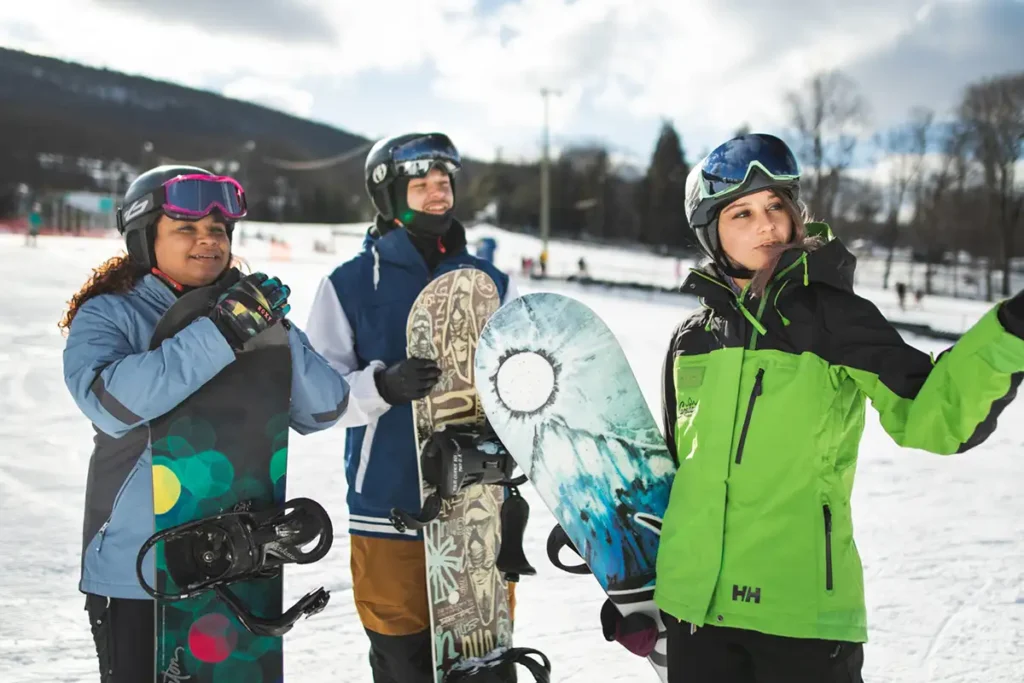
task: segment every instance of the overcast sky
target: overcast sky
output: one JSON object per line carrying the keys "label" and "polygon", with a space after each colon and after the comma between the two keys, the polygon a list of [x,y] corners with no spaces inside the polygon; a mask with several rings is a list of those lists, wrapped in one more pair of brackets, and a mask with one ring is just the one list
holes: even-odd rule
{"label": "overcast sky", "polygon": [[623,157],[646,165],[663,117],[673,120],[691,161],[747,122],[753,129],[785,133],[784,95],[818,69],[839,67],[855,79],[871,107],[871,128],[882,128],[902,119],[913,105],[927,105],[942,113],[954,106],[965,83],[1024,68],[1024,0],[779,0],[358,0],[32,0],[0,3],[0,45],[206,89],[268,105],[370,137],[418,129],[444,129],[467,154],[490,160],[500,147],[505,158],[534,158],[539,154],[543,111],[539,90],[545,86],[563,93],[550,101],[553,145],[599,140]]}

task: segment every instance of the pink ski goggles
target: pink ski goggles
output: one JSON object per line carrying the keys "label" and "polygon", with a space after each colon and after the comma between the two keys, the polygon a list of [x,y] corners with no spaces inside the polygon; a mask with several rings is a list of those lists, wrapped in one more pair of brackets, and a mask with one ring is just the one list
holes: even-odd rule
{"label": "pink ski goggles", "polygon": [[164,195],[161,208],[167,215],[178,219],[201,218],[218,209],[228,220],[237,220],[243,218],[247,212],[245,193],[241,185],[233,178],[226,176],[212,176],[197,174],[176,176],[164,183],[162,188]]}
{"label": "pink ski goggles", "polygon": [[177,176],[167,181],[157,190],[136,200],[128,206],[118,210],[118,228],[123,233],[131,222],[139,217],[159,210],[170,217],[179,220],[196,220],[218,210],[229,221],[235,221],[247,216],[247,207],[245,193],[241,185],[232,177],[195,174]]}

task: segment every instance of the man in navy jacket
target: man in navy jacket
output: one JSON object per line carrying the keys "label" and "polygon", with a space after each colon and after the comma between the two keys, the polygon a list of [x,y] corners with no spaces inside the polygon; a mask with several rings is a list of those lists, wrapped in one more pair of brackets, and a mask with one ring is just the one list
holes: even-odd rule
{"label": "man in navy jacket", "polygon": [[461,267],[474,267],[492,276],[503,304],[516,295],[508,276],[490,263],[467,252],[465,228],[454,218],[454,175],[460,167],[459,154],[447,136],[437,133],[411,133],[380,140],[369,152],[365,167],[367,189],[378,213],[358,255],[336,268],[319,286],[306,330],[315,349],[344,376],[351,390],[347,411],[338,423],[346,427],[345,460],[355,606],[371,642],[370,659],[375,683],[433,683],[430,626],[422,534],[414,530],[397,531],[389,521],[390,509],[420,510],[420,486],[411,402],[428,394],[441,373],[433,361],[406,357],[406,321],[416,297],[432,279]]}

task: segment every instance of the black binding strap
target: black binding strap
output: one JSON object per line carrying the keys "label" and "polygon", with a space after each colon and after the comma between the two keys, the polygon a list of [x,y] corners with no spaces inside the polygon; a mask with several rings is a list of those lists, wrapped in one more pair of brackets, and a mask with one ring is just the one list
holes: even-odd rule
{"label": "black binding strap", "polygon": [[[538,650],[530,648],[515,647],[496,651],[482,658],[462,661],[444,677],[443,683],[510,683],[516,680],[513,665],[519,664],[526,668],[533,675],[535,683],[550,683],[551,664],[547,656]],[[540,662],[532,657],[540,657]]]}
{"label": "black binding strap", "polygon": [[564,547],[568,547],[578,556],[582,558],[582,556],[562,527],[556,524],[550,533],[547,542],[547,554],[549,559],[554,566],[567,572],[573,574],[583,575],[592,573],[589,567],[584,563],[577,565],[570,566],[563,563],[559,557],[560,550]]}

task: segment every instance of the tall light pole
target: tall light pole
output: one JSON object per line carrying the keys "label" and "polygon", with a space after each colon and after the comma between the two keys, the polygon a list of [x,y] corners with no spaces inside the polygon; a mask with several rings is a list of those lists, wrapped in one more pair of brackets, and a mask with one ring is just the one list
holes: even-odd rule
{"label": "tall light pole", "polygon": [[542,87],[540,91],[543,99],[543,109],[544,113],[541,169],[541,195],[540,228],[542,243],[542,253],[547,259],[548,242],[550,234],[550,191],[549,150],[549,114],[548,99],[549,95],[561,95],[560,91]]}

